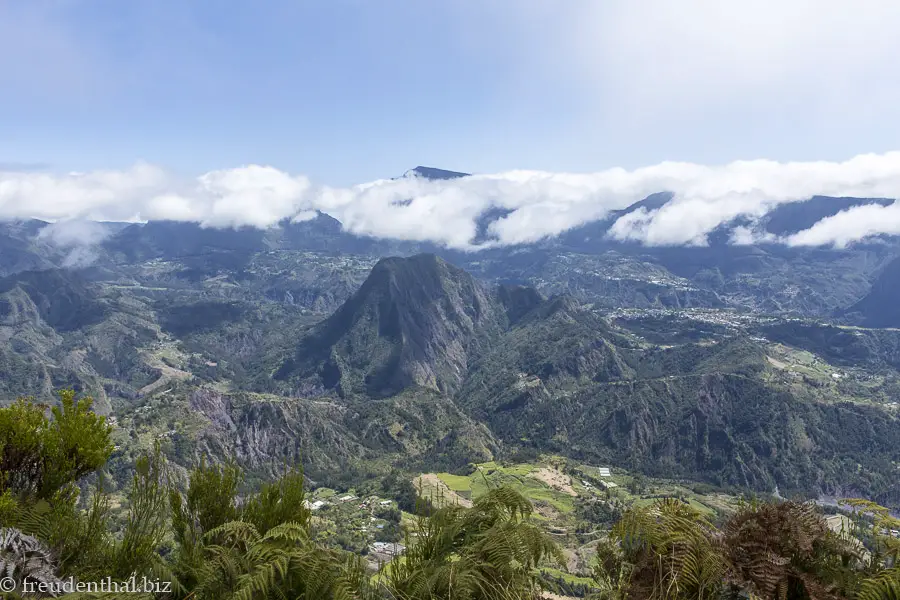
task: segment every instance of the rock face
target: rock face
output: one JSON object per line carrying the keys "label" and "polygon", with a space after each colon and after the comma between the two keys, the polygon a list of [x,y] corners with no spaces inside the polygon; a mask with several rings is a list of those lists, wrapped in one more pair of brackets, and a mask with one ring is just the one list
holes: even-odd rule
{"label": "rock face", "polygon": [[190,409],[197,412],[205,417],[209,422],[212,428],[219,431],[233,431],[236,427],[234,422],[231,417],[232,406],[229,398],[222,394],[207,388],[201,388],[196,390],[190,395],[189,404]]}
{"label": "rock face", "polygon": [[872,285],[871,291],[863,298],[844,312],[849,315],[856,316],[861,324],[870,327],[888,327],[895,328],[900,327],[900,303],[898,299],[900,295],[900,257],[887,264]]}
{"label": "rock face", "polygon": [[418,166],[405,172],[403,177],[420,177],[431,180],[447,180],[470,176],[470,174],[466,173],[451,171],[432,167]]}
{"label": "rock face", "polygon": [[[611,460],[637,470],[762,489],[778,485],[783,489],[813,493],[849,486],[895,501],[889,490],[887,465],[898,458],[900,422],[887,411],[848,402],[823,401],[809,392],[773,383],[764,345],[755,337],[727,334],[709,341],[662,347],[639,342],[607,324],[602,312],[582,306],[569,295],[544,299],[533,289],[520,286],[488,287],[433,255],[420,255],[408,259],[382,259],[356,294],[299,342],[291,358],[283,363],[275,377],[294,388],[358,407],[407,394],[431,394],[429,402],[446,401],[464,411],[457,415],[449,407],[442,419],[457,430],[470,419],[487,425],[490,434],[505,444],[578,456],[592,461]],[[458,430],[441,436],[430,452],[439,457],[443,443],[459,446]],[[476,429],[468,425],[465,439],[477,439]]]}
{"label": "rock face", "polygon": [[28,271],[0,279],[0,296],[18,288],[26,294],[44,322],[57,331],[64,332],[80,329],[99,322],[106,316],[106,310],[89,288],[89,284],[77,274],[69,271],[52,269],[41,271]]}
{"label": "rock face", "polygon": [[305,382],[303,389],[334,390],[343,396],[364,394],[371,397],[388,397],[414,385],[448,393],[456,390],[468,372],[470,358],[479,354],[506,326],[508,319],[505,308],[494,292],[462,270],[433,255],[419,255],[409,258],[388,258],[377,263],[361,288],[331,316],[300,342],[294,357],[284,363],[275,375],[276,379]]}
{"label": "rock face", "polygon": [[190,393],[186,402],[176,398],[164,413],[187,409],[198,426],[194,437],[182,444],[183,454],[175,457],[176,462],[185,465],[195,464],[202,456],[215,462],[231,456],[256,477],[276,477],[285,464],[303,463],[307,475],[317,481],[338,479],[386,455],[407,466],[421,465],[422,470],[435,467],[455,469],[470,462],[492,460],[499,448],[487,427],[471,419],[447,397],[425,389],[384,400],[342,403],[304,399],[272,398],[237,392],[227,394],[208,388],[199,388]]}

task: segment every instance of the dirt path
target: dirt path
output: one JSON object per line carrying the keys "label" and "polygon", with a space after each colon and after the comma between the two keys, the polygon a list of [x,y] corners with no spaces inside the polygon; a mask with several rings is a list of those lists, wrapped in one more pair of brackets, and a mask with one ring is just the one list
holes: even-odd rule
{"label": "dirt path", "polygon": [[783,369],[787,368],[787,364],[777,360],[771,356],[767,356],[767,359],[770,364],[779,369]]}
{"label": "dirt path", "polygon": [[149,365],[160,370],[161,374],[159,378],[139,390],[139,394],[143,396],[147,395],[174,380],[186,380],[191,378],[192,374],[169,366],[159,361],[154,362],[156,363]]}
{"label": "dirt path", "polygon": [[456,504],[468,508],[472,507],[472,501],[461,496],[452,490],[443,482],[439,478],[435,473],[424,474],[414,480],[415,487],[428,498],[433,491],[436,498],[441,496],[446,504]]}
{"label": "dirt path", "polygon": [[530,473],[529,475],[545,483],[555,490],[574,496],[578,495],[571,485],[571,481],[570,477],[555,469],[543,467]]}

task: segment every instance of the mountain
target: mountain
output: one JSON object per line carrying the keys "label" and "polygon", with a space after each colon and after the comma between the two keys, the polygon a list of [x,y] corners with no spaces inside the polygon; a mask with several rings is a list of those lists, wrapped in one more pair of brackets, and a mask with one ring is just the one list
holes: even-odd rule
{"label": "mountain", "polygon": [[[673,201],[672,193],[659,192],[603,217],[537,243],[495,248],[491,225],[510,214],[510,209],[491,205],[475,218],[476,231],[471,243],[482,248],[475,252],[456,251],[433,244],[359,236],[344,230],[340,222],[321,211],[302,221],[285,220],[263,231],[251,228],[212,229],[197,224],[160,221],[143,224],[104,224],[107,238],[84,254],[113,277],[124,272],[130,277],[164,279],[168,285],[178,280],[188,287],[223,275],[265,294],[302,302],[314,310],[331,310],[350,295],[351,288],[315,284],[305,268],[273,272],[271,262],[287,267],[289,253],[316,253],[314,270],[320,275],[323,260],[339,262],[338,256],[351,256],[372,264],[383,256],[410,256],[427,251],[490,282],[533,285],[546,295],[569,293],[580,301],[609,307],[662,308],[711,308],[729,306],[769,313],[829,317],[859,302],[871,289],[875,278],[889,261],[900,256],[900,245],[891,238],[841,249],[797,248],[762,241],[749,245],[733,245],[734,227],[748,227],[762,234],[789,235],[850,207],[891,202],[885,199],[814,197],[807,201],[779,204],[758,222],[742,216],[710,233],[707,246],[653,247],[611,239],[607,234],[617,220],[636,211],[656,211]],[[63,266],[72,262],[70,252],[55,248],[36,234],[46,223],[37,221],[0,224],[0,275]],[[403,176],[438,181],[468,177],[467,173],[417,165]],[[259,281],[259,264],[264,262],[268,281]],[[147,263],[159,261],[152,270]]]}
{"label": "mountain", "polygon": [[0,396],[6,402],[20,395],[32,395],[42,400],[51,400],[55,389],[69,387],[95,396],[97,411],[110,412],[112,399],[123,400],[135,397],[142,388],[160,377],[160,370],[144,356],[146,347],[158,338],[153,312],[145,301],[117,293],[70,270],[49,270],[20,273],[0,280],[0,334],[4,342],[0,349]]}
{"label": "mountain", "polygon": [[471,174],[440,169],[431,167],[418,166],[405,172],[403,176],[406,177],[420,177],[431,180],[447,180],[470,176]]}
{"label": "mountain", "polygon": [[900,282],[900,257],[887,264],[874,281],[868,294],[857,302],[839,313],[851,317],[855,322],[868,327],[900,327]]}
{"label": "mountain", "polygon": [[[423,390],[451,398],[474,422],[482,422],[509,449],[520,447],[563,454],[592,462],[610,462],[659,476],[676,476],[756,489],[781,489],[813,494],[840,490],[870,493],[890,503],[900,500],[892,489],[893,465],[900,457],[900,421],[886,408],[854,401],[852,391],[822,393],[822,383],[799,386],[781,377],[768,356],[769,346],[746,333],[724,331],[697,341],[661,348],[612,326],[601,312],[581,305],[568,295],[546,299],[527,287],[490,288],[433,255],[380,260],[358,292],[304,338],[274,377],[290,384],[291,394],[331,397],[339,401],[368,402]],[[787,343],[803,344],[796,336]]]}
{"label": "mountain", "polygon": [[151,221],[147,223],[136,223],[125,228],[103,242],[103,246],[113,257],[126,262],[132,262],[160,258],[193,257],[204,255],[217,255],[224,265],[232,268],[240,265],[248,253],[263,250],[264,231],[253,227],[231,228],[220,229],[202,226],[198,223],[171,221]]}
{"label": "mountain", "polygon": [[[770,210],[760,221],[766,232],[779,236],[786,236],[810,228],[819,221],[854,207],[873,205],[887,206],[893,203],[894,199],[815,196],[806,200],[779,204]],[[666,192],[653,194],[623,209],[613,210],[603,219],[577,227],[561,237],[569,243],[577,245],[579,241],[599,240],[605,236],[611,226],[620,218],[638,211],[652,212],[661,209],[673,199],[673,194]],[[729,242],[731,230],[739,226],[747,227],[754,224],[746,218],[740,217],[731,222],[721,226],[721,233],[711,235],[712,243],[723,246]]]}
{"label": "mountain", "polygon": [[51,268],[54,264],[34,242],[40,230],[48,224],[46,222],[33,219],[4,222],[0,221],[0,277],[23,271]]}
{"label": "mountain", "polygon": [[[32,311],[49,326],[59,332],[63,332],[81,328],[101,321],[106,313],[106,309],[88,288],[89,283],[82,278],[77,272],[52,269],[41,271],[27,271],[0,279],[0,297],[6,296],[5,309],[0,304],[0,316],[11,316]],[[21,291],[22,303],[11,300],[13,291]]]}
{"label": "mountain", "polygon": [[577,226],[561,234],[557,240],[550,244],[578,252],[600,252],[623,245],[607,237],[610,229],[619,218],[641,210],[651,212],[659,209],[672,200],[674,194],[667,192],[660,192],[649,196],[624,208],[611,211],[603,218]]}
{"label": "mountain", "polygon": [[[190,223],[107,224],[90,268],[64,268],[68,250],[53,246],[41,220],[0,224],[0,403],[24,393],[52,403],[54,389],[66,386],[95,396],[97,410],[117,418],[117,478],[126,483],[132,458],[158,441],[180,467],[235,454],[253,477],[269,478],[282,463],[302,457],[310,475],[322,480],[337,472],[349,484],[393,469],[454,470],[474,462],[544,451],[648,473],[788,493],[858,493],[900,505],[892,489],[900,444],[896,398],[900,392],[900,336],[885,327],[896,327],[900,249],[891,238],[840,249],[792,248],[770,243],[731,245],[731,227],[739,223],[788,233],[848,207],[884,200],[818,198],[777,208],[759,223],[738,221],[718,229],[705,247],[651,247],[608,239],[608,226],[628,213],[663,209],[673,196],[661,193],[553,238],[530,244],[465,252],[419,243],[355,236],[325,212],[266,228],[213,229]],[[494,206],[479,216],[476,243],[491,241],[490,225],[509,212]],[[434,179],[463,177],[467,174],[417,166],[407,176]]]}
{"label": "mountain", "polygon": [[689,343],[670,348],[628,346],[592,324],[589,315],[562,314],[556,322],[537,322],[515,328],[496,345],[458,395],[472,413],[505,442],[567,455],[596,464],[614,464],[658,476],[677,477],[770,490],[776,487],[806,494],[833,493],[866,493],[896,504],[900,499],[893,483],[900,439],[900,420],[888,410],[838,397],[826,399],[797,384],[777,382],[764,346],[746,337],[725,338],[715,343]]}
{"label": "mountain", "polygon": [[796,233],[810,228],[819,221],[854,207],[873,205],[887,206],[895,202],[891,199],[876,199],[815,196],[805,201],[780,204],[766,214],[764,220],[765,230],[780,237]]}
{"label": "mountain", "polygon": [[[619,308],[583,302],[569,293],[547,297],[534,287],[482,280],[433,254],[369,260],[288,250],[248,253],[246,266],[195,279],[170,276],[184,270],[183,258],[155,259],[114,270],[26,272],[0,280],[0,392],[5,402],[22,393],[49,400],[55,387],[71,386],[98,398],[97,409],[117,417],[117,476],[124,483],[134,454],[160,440],[178,466],[234,453],[254,477],[268,478],[281,463],[302,457],[311,474],[322,480],[337,472],[350,481],[394,468],[454,470],[465,464],[523,452],[549,452],[649,473],[758,489],[809,494],[851,492],[899,503],[891,489],[900,443],[900,422],[890,404],[900,388],[900,343],[893,332],[863,332],[716,308]],[[311,312],[312,301],[300,294],[315,287],[331,294],[332,313]],[[537,261],[526,253],[516,268],[564,266],[573,254]],[[609,256],[610,268],[632,269],[634,278],[653,264]],[[579,281],[562,270],[557,281]]]}
{"label": "mountain", "polygon": [[321,392],[333,389],[342,395],[363,394],[378,397],[393,395],[413,385],[445,392],[456,388],[466,373],[469,359],[489,338],[498,335],[507,319],[504,309],[490,290],[467,273],[433,255],[419,255],[407,259],[391,258],[379,261],[359,290],[299,344],[294,357],[285,362],[275,375],[276,380],[304,381],[302,389],[308,394],[308,385]]}

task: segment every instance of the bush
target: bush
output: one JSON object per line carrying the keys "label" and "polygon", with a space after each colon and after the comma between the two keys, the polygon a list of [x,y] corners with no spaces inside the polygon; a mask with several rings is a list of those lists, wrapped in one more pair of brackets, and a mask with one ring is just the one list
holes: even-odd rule
{"label": "bush", "polygon": [[44,405],[37,404],[31,399],[20,399],[9,407],[0,409],[0,493],[8,491],[15,495],[40,499],[49,499],[60,493],[72,494],[76,492],[75,483],[86,475],[102,467],[112,452],[111,429],[106,423],[105,417],[94,414],[91,410],[93,400],[89,398],[76,400],[74,390],[64,390],[59,393],[61,405],[52,408],[52,420],[47,418]]}

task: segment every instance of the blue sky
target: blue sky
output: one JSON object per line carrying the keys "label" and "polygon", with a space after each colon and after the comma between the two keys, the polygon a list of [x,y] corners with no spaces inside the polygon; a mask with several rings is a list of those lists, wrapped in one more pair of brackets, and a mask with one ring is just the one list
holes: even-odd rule
{"label": "blue sky", "polygon": [[0,165],[27,170],[47,167],[57,171],[126,168],[140,160],[188,175],[249,164],[269,165],[326,184],[347,185],[397,175],[418,164],[486,173],[520,169],[589,172],[620,166],[630,169],[671,159],[717,165],[739,159],[842,160],[861,153],[892,151],[900,138],[897,26],[900,18],[896,0],[748,1],[740,5],[696,0],[521,1],[330,0],[326,1],[0,0]]}
{"label": "blue sky", "polygon": [[448,10],[437,2],[376,2],[340,0],[325,2],[177,2],[155,0],[37,3],[38,8],[10,2],[3,5],[3,21],[23,32],[11,91],[0,98],[4,131],[0,159],[9,162],[53,163],[80,169],[126,166],[138,159],[190,171],[259,162],[306,173],[333,183],[347,183],[394,175],[421,162],[468,170],[564,166],[566,161],[539,147],[561,143],[572,130],[565,99],[550,91],[537,96],[516,94],[516,53],[482,38],[464,22],[472,17],[463,5]]}

